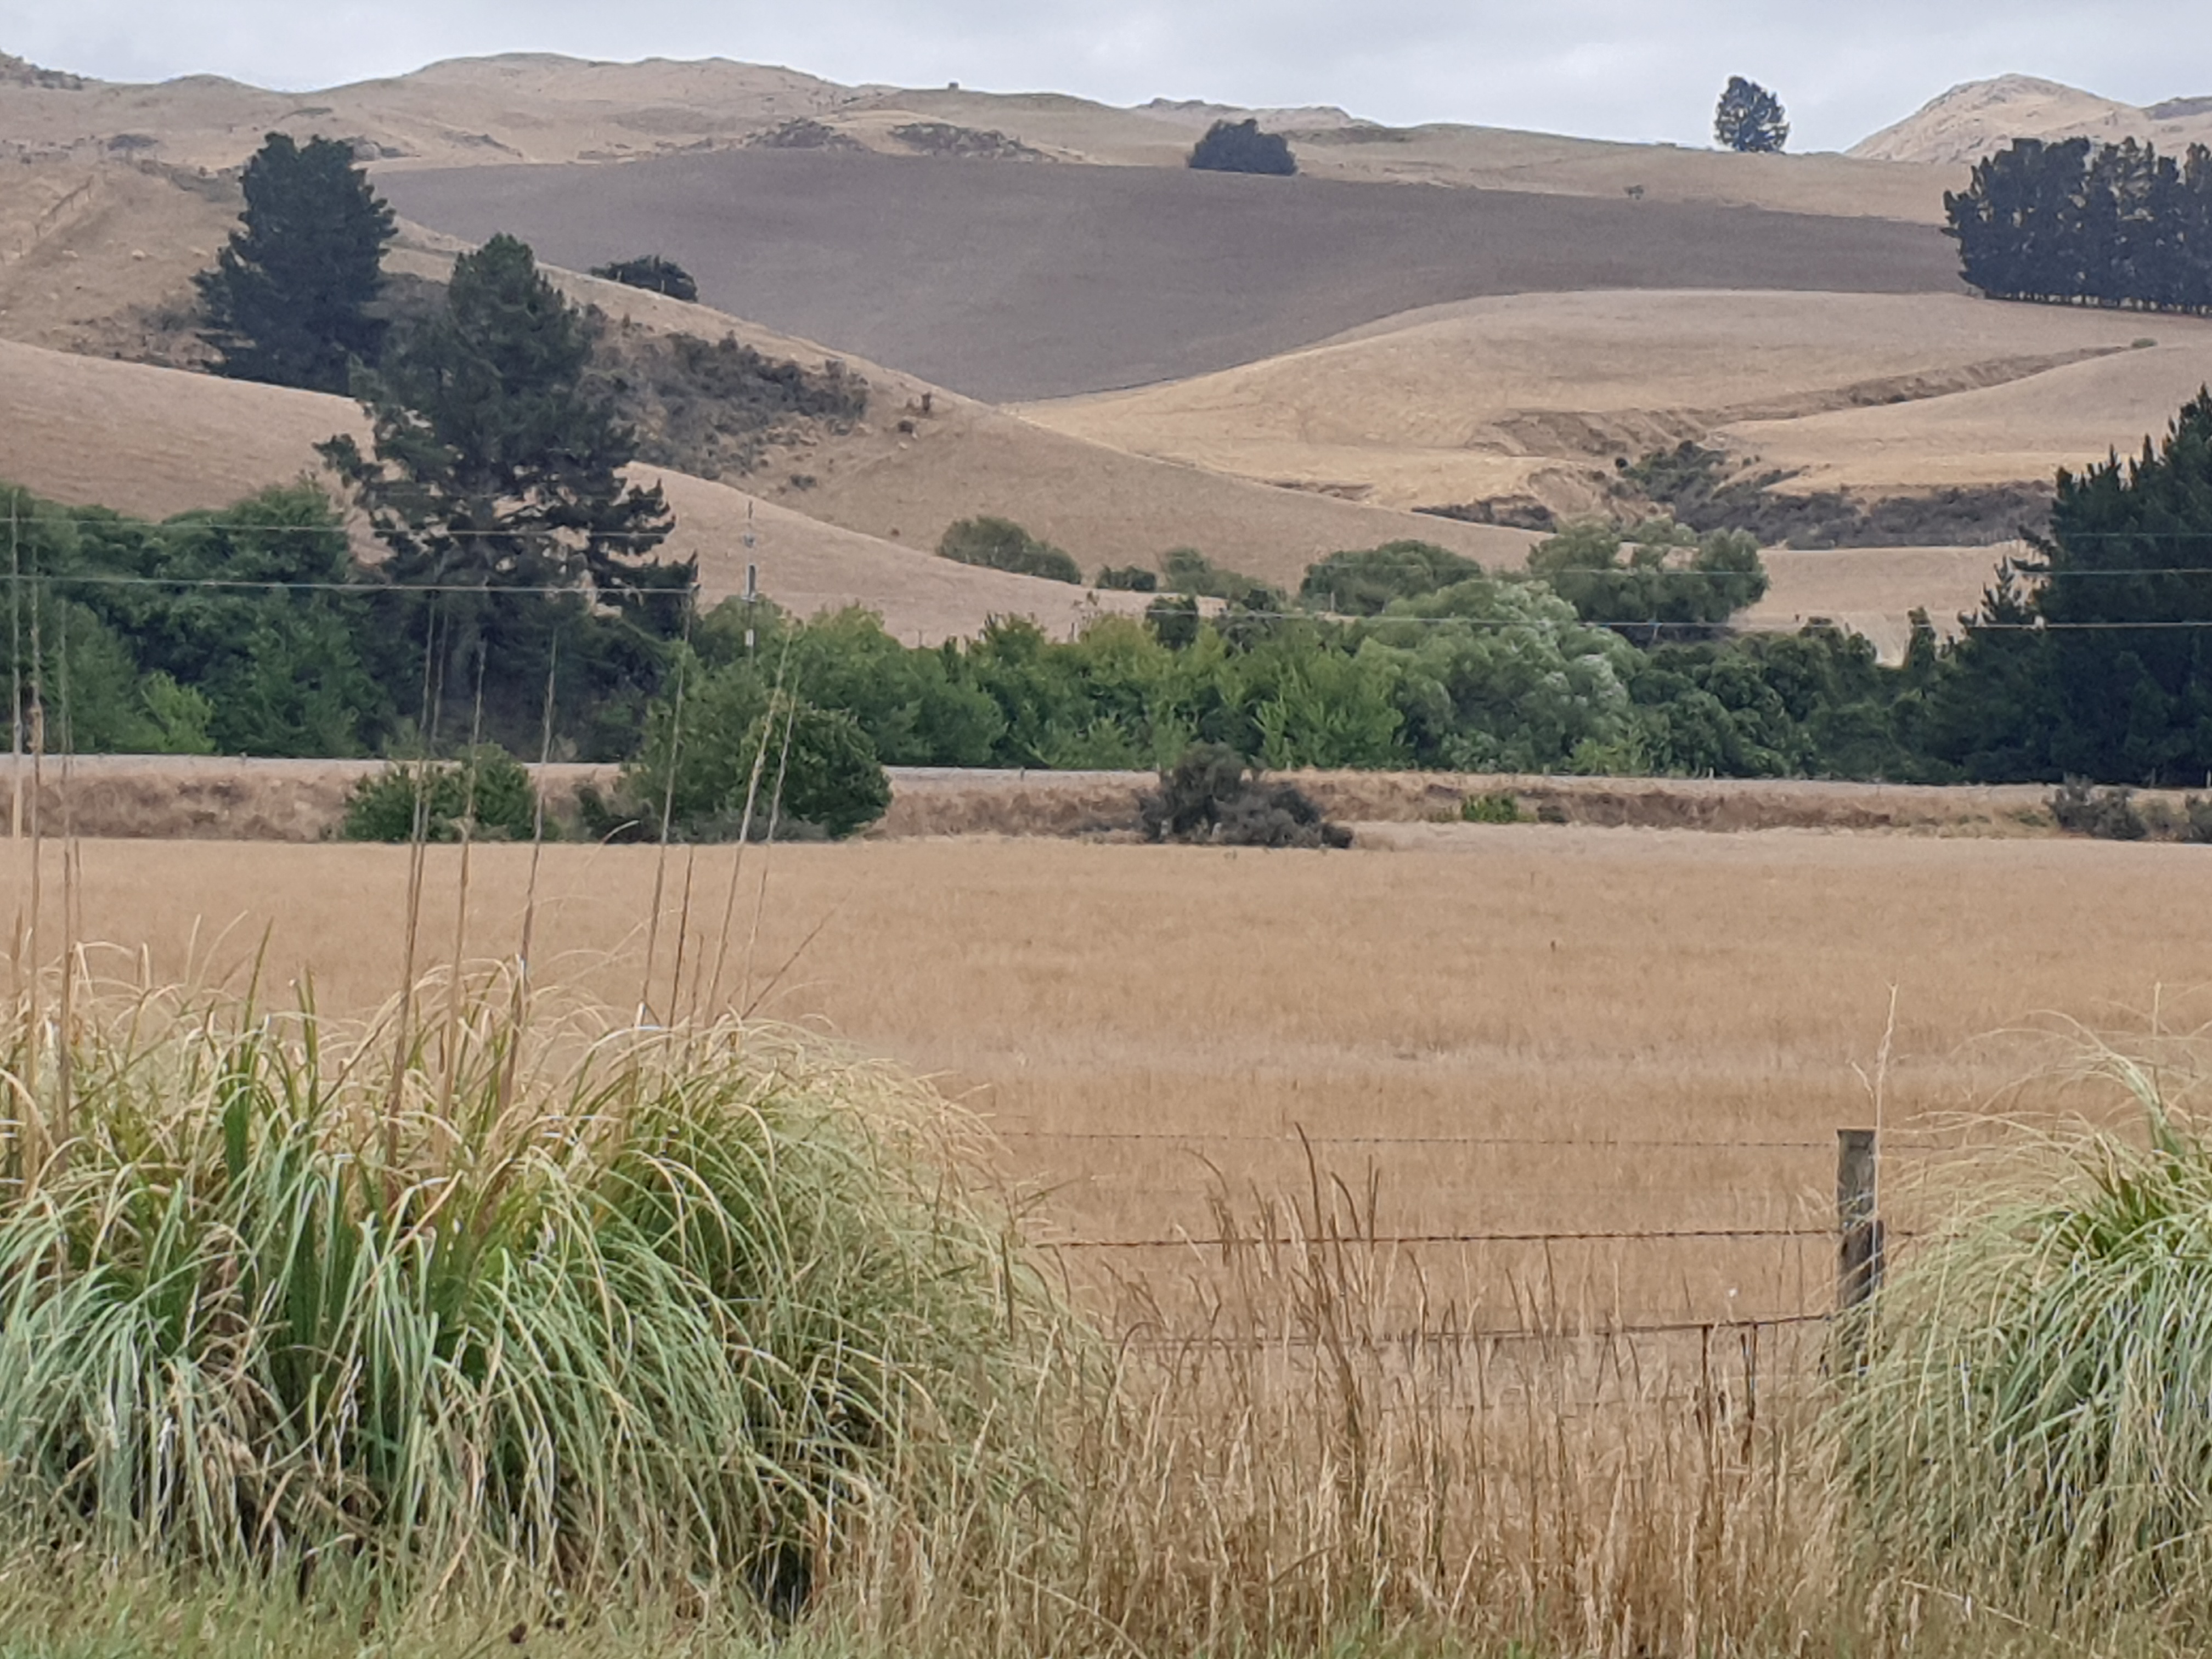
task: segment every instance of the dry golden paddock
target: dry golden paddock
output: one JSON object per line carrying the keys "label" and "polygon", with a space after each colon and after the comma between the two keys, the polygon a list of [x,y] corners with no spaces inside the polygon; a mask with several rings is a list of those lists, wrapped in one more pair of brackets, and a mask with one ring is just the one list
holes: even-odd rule
{"label": "dry golden paddock", "polygon": [[[1399,1256],[1401,1301],[1425,1273],[1431,1299],[1489,1324],[1540,1315],[1595,1323],[1761,1316],[1825,1306],[1832,1280],[1834,1131],[1873,1120],[1869,1091],[1895,986],[1897,1018],[1883,1123],[1901,1177],[1939,1115],[2022,1107],[2002,1087],[2047,1051],[2017,1031],[2044,1010],[2118,1027],[2160,1000],[2173,1019],[2212,974],[2212,860],[2188,846],[1877,834],[1398,824],[1350,854],[1260,853],[981,836],[748,849],[734,907],[727,904],[734,850],[553,846],[544,852],[535,976],[665,1016],[680,951],[679,1010],[702,998],[726,907],[734,932],[720,996],[775,1019],[822,1024],[853,1044],[925,1071],[992,1118],[1015,1172],[1045,1189],[1037,1228],[1062,1239],[1161,1242],[1213,1233],[1206,1195],[1217,1178],[1239,1194],[1306,1188],[1305,1135],[1322,1168],[1381,1194],[1379,1231],[1394,1237],[1662,1232],[1698,1237],[1418,1243]],[[99,975],[238,980],[258,954],[269,999],[305,969],[326,1012],[360,1014],[398,988],[409,853],[399,848],[146,841],[82,842],[76,930]],[[515,951],[531,851],[509,845],[474,849],[464,955],[486,959]],[[459,849],[431,849],[420,950],[425,968],[452,957]],[[1068,1259],[1171,1287],[1199,1260],[1187,1244],[1071,1251]],[[47,843],[40,945],[58,953],[64,891],[59,848]],[[0,850],[18,907],[27,894],[27,848]],[[655,890],[664,909],[649,988],[644,966]]]}

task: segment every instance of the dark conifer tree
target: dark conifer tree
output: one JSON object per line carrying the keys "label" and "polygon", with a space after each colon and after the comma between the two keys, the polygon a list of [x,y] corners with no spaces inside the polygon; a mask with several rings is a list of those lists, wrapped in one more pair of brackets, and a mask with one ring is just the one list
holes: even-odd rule
{"label": "dark conifer tree", "polygon": [[384,370],[366,382],[363,402],[374,422],[374,459],[343,436],[323,447],[391,551],[382,572],[392,583],[443,590],[417,606],[417,627],[444,640],[445,683],[461,695],[481,672],[495,720],[532,727],[554,634],[577,640],[571,667],[631,688],[650,687],[663,643],[681,630],[696,571],[693,562],[663,562],[656,552],[673,526],[660,489],[625,483],[621,472],[635,456],[635,438],[586,379],[593,325],[542,276],[527,246],[503,234],[456,262],[444,312],[396,345]]}
{"label": "dark conifer tree", "polygon": [[203,337],[220,352],[220,372],[234,378],[343,393],[352,363],[377,361],[386,326],[368,309],[380,291],[382,252],[394,234],[393,213],[372,188],[348,145],[318,136],[301,147],[286,134],[271,133],[243,171],[246,210],[214,268],[195,277],[210,324]]}
{"label": "dark conifer tree", "polygon": [[1714,129],[1717,143],[1731,150],[1749,153],[1778,153],[1785,148],[1790,129],[1783,106],[1773,93],[1741,76],[1731,76],[1717,104]]}
{"label": "dark conifer tree", "polygon": [[2146,441],[2140,458],[2123,462],[2117,455],[2079,476],[2061,471],[2048,539],[2038,540],[2038,556],[1991,591],[1951,662],[1931,742],[1972,775],[1996,779],[2075,775],[2125,784],[2193,784],[2212,770],[2212,392],[2204,392],[2181,410],[2160,443]]}

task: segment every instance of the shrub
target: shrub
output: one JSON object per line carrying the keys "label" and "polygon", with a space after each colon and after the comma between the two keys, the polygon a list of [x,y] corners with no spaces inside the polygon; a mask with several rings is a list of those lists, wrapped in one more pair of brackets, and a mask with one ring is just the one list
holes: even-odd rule
{"label": "shrub", "polygon": [[2015,1149],[2029,1164],[1891,1273],[1864,1326],[1864,1371],[1844,1395],[1838,1420],[1847,1468],[1869,1530],[1898,1571],[2039,1614],[2058,1607],[2159,1607],[2200,1626],[2212,1601],[2212,1151],[2172,1114],[2173,1089],[2203,1086],[2198,1061],[2184,1043],[2135,1055],[2100,1051],[2066,1072],[2107,1079],[2136,1103],[2144,1133],[2094,1133]]}
{"label": "shrub", "polygon": [[890,783],[873,744],[854,715],[764,687],[751,661],[741,659],[711,670],[689,657],[680,668],[684,695],[679,706],[675,686],[648,709],[641,753],[624,769],[613,802],[586,802],[586,828],[601,839],[658,839],[665,832],[670,840],[732,841],[764,833],[772,820],[783,838],[805,839],[809,830],[833,837],[848,836],[880,817],[890,801]]}
{"label": "shrub", "polygon": [[1518,799],[1508,792],[1494,792],[1471,795],[1463,799],[1460,816],[1463,822],[1485,824],[1514,824],[1526,821]]}
{"label": "shrub", "polygon": [[91,1555],[305,1581],[317,1562],[365,1568],[393,1593],[673,1586],[710,1602],[749,1583],[775,1611],[793,1612],[840,1563],[939,1516],[1002,1516],[1051,1490],[1042,1335],[1058,1314],[1003,1218],[975,1196],[947,1108],[921,1087],[736,1024],[671,1029],[589,1008],[521,1025],[512,986],[470,988],[459,1018],[396,1051],[388,1021],[348,1036],[314,1017],[151,996],[80,1036],[71,1053],[76,1136],[32,1182],[0,1189],[0,1510],[13,1535]]}
{"label": "shrub", "polygon": [[1199,743],[1188,749],[1173,767],[1162,771],[1160,790],[1146,795],[1140,805],[1140,824],[1149,839],[1265,848],[1342,848],[1351,845],[1351,831],[1328,821],[1316,804],[1292,783],[1264,781],[1249,770],[1243,757],[1224,744]]}
{"label": "shrub", "polygon": [[1334,553],[1309,567],[1297,596],[1308,606],[1349,615],[1377,615],[1393,600],[1422,597],[1484,574],[1478,562],[1430,544],[1406,538],[1369,550]]}
{"label": "shrub", "polygon": [[1183,650],[1198,642],[1202,625],[1197,599],[1186,596],[1157,598],[1147,605],[1145,616],[1146,623],[1161,644],[1173,650]]}
{"label": "shrub", "polygon": [[1073,559],[1061,550],[1032,536],[1020,526],[1004,518],[985,515],[954,521],[944,533],[938,549],[939,556],[960,562],[1079,585],[1083,574]]}
{"label": "shrub", "polygon": [[353,841],[403,842],[420,837],[433,842],[458,841],[465,823],[474,840],[529,840],[537,829],[538,799],[528,769],[495,745],[486,744],[453,762],[400,761],[359,781],[350,791],[342,826],[343,837]]}
{"label": "shrub", "polygon": [[1536,544],[1528,555],[1528,569],[1573,606],[1583,621],[1610,628],[1646,644],[1664,636],[1694,637],[1709,633],[1765,595],[1769,581],[1755,538],[1741,532],[1722,530],[1699,536],[1667,518],[1654,518],[1625,530],[1604,522],[1583,522]]}
{"label": "shrub", "polygon": [[1099,573],[1095,584],[1099,590],[1146,592],[1156,592],[1159,586],[1159,574],[1143,566],[1105,567]]}
{"label": "shrub", "polygon": [[2047,804],[2053,820],[2063,831],[2096,838],[2132,841],[2145,839],[2149,827],[2134,803],[2132,791],[2124,787],[2096,787],[2082,778],[2067,779],[2051,796]]}
{"label": "shrub", "polygon": [[591,269],[592,276],[694,303],[699,296],[695,279],[677,263],[656,253],[618,261]]}
{"label": "shrub", "polygon": [[1216,598],[1256,611],[1278,611],[1286,608],[1287,598],[1281,591],[1259,580],[1218,564],[1198,550],[1186,547],[1170,550],[1162,558],[1164,585],[1170,592],[1195,596]]}
{"label": "shrub", "polygon": [[1194,169],[1284,176],[1295,175],[1297,167],[1289,143],[1281,135],[1261,132],[1255,117],[1239,121],[1218,120],[1193,149],[1187,165]]}

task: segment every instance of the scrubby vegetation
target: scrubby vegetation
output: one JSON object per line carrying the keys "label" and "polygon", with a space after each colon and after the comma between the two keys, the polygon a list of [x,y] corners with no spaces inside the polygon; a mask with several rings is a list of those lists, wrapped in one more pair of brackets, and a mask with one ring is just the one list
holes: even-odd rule
{"label": "scrubby vegetation", "polygon": [[984,515],[956,521],[945,530],[938,547],[939,556],[959,562],[1078,585],[1083,580],[1081,570],[1073,559],[1059,548],[1032,536],[1020,526],[1003,518]]}
{"label": "scrubby vegetation", "polygon": [[1266,781],[1253,772],[1239,753],[1222,744],[1195,744],[1160,775],[1160,788],[1145,798],[1140,807],[1140,824],[1150,840],[1269,848],[1343,848],[1351,845],[1350,831],[1328,821],[1319,807],[1293,783]]}
{"label": "scrubby vegetation", "polygon": [[394,762],[381,773],[362,779],[351,792],[341,830],[345,839],[390,842],[456,841],[460,839],[525,840],[556,827],[544,820],[537,792],[527,769],[496,745],[480,745],[449,763],[415,760]]}
{"label": "scrubby vegetation", "polygon": [[1482,574],[1481,568],[1474,561],[1426,543],[1403,539],[1370,550],[1333,553],[1309,568],[1299,590],[1299,600],[1313,608],[1346,615],[1374,616],[1395,599],[1418,598]]}
{"label": "scrubby vegetation", "polygon": [[891,137],[909,149],[922,154],[963,159],[1041,161],[1046,159],[1044,153],[999,131],[971,129],[940,121],[910,122],[891,129]]}
{"label": "scrubby vegetation", "polygon": [[696,280],[681,265],[660,254],[655,253],[620,260],[591,269],[591,275],[689,302],[696,301],[698,294]]}

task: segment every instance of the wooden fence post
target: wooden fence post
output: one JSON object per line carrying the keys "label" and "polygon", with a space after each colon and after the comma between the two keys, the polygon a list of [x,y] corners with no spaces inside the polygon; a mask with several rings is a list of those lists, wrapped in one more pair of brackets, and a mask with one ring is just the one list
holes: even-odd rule
{"label": "wooden fence post", "polygon": [[1881,1285],[1884,1264],[1883,1223],[1877,1212],[1877,1143],[1875,1132],[1869,1129],[1840,1129],[1838,1133],[1838,1224],[1839,1241],[1838,1314],[1847,1314],[1866,1303]]}

